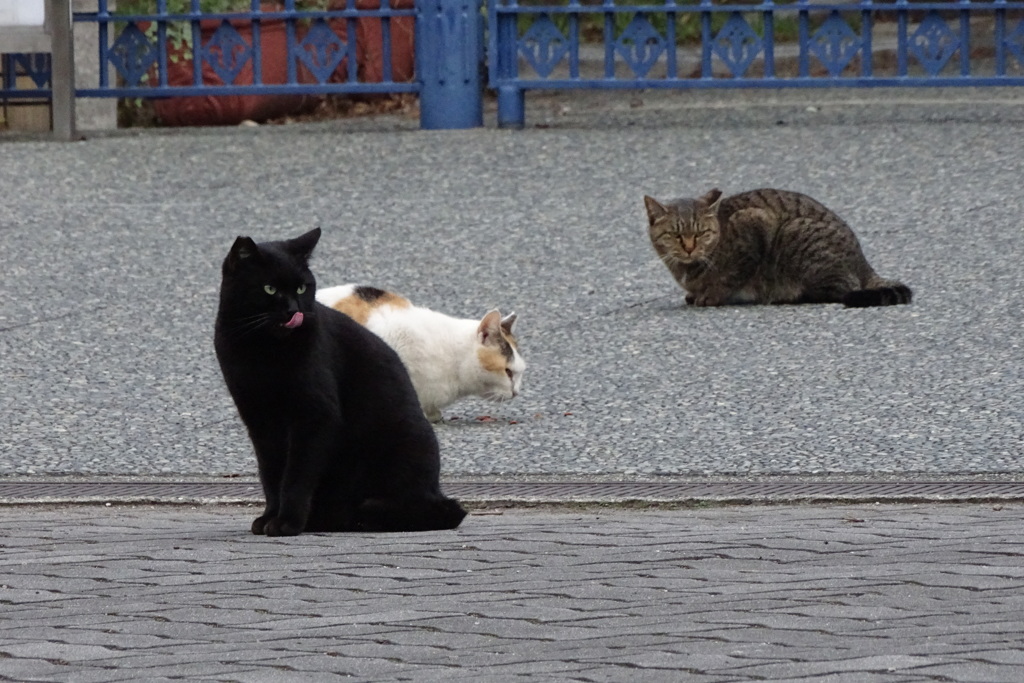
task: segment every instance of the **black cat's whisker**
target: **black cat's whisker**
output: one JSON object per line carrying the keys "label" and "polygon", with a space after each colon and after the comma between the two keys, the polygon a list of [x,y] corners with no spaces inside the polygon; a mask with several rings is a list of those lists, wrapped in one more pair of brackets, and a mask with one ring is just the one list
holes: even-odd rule
{"label": "black cat's whisker", "polygon": [[254,333],[263,327],[272,315],[264,313],[258,315],[240,319],[242,323],[230,328],[229,332],[232,337],[238,339]]}
{"label": "black cat's whisker", "polygon": [[249,330],[260,326],[266,322],[269,318],[269,314],[264,313],[257,316],[251,316],[247,318],[239,319],[238,323],[232,328],[236,330]]}
{"label": "black cat's whisker", "polygon": [[232,319],[232,322],[237,323],[243,323],[255,320],[257,320],[265,317],[269,314],[266,312],[261,312],[256,314],[244,316],[239,316]]}
{"label": "black cat's whisker", "polygon": [[252,315],[241,317],[237,319],[240,322],[246,322],[250,321],[263,319],[269,317],[271,314],[267,312],[263,312]]}

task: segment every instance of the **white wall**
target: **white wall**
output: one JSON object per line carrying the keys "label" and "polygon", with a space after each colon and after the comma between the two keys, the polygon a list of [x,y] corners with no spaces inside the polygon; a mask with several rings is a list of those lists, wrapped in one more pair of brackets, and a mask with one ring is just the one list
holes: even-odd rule
{"label": "white wall", "polygon": [[45,0],[0,0],[0,26],[42,26],[44,22],[44,8]]}

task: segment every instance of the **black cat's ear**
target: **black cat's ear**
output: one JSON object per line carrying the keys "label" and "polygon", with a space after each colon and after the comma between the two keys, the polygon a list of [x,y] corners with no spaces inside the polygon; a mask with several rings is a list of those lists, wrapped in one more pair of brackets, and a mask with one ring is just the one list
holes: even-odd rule
{"label": "black cat's ear", "polygon": [[240,260],[248,258],[258,253],[258,248],[256,244],[250,237],[244,236],[238,236],[231,250],[231,254]]}
{"label": "black cat's ear", "polygon": [[301,256],[304,261],[308,262],[316,245],[321,237],[321,229],[318,227],[298,237],[288,241],[289,250],[293,253]]}
{"label": "black cat's ear", "polygon": [[660,218],[664,217],[668,212],[665,207],[652,197],[645,195],[644,198],[645,207],[647,211],[649,222],[652,225]]}
{"label": "black cat's ear", "polygon": [[716,215],[720,204],[723,198],[723,194],[719,189],[714,188],[701,197],[700,199],[708,205],[707,213],[711,215]]}
{"label": "black cat's ear", "polygon": [[233,271],[237,268],[239,264],[248,259],[253,259],[259,255],[259,251],[257,245],[250,237],[244,236],[238,236],[235,241],[224,263],[224,267],[226,271]]}

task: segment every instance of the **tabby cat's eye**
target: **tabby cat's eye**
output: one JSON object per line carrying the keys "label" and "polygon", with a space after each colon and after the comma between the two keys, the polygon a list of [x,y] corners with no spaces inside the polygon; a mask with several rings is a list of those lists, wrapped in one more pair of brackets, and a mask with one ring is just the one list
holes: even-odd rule
{"label": "tabby cat's eye", "polygon": [[269,295],[274,295],[277,291],[277,289],[273,286],[269,285],[265,285],[264,287],[264,291]]}
{"label": "tabby cat's eye", "polygon": [[306,292],[307,287],[305,284],[301,285],[297,288],[296,292],[301,295],[302,294]]}

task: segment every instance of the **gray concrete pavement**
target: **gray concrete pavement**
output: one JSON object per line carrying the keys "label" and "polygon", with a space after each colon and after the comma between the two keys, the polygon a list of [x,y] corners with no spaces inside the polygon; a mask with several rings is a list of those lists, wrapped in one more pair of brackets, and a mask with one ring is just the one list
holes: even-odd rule
{"label": "gray concrete pavement", "polygon": [[267,539],[246,532],[253,507],[23,507],[0,509],[3,551],[0,560],[0,680],[35,681],[209,680],[228,681],[384,680],[741,681],[1020,681],[1024,675],[1024,638],[1020,618],[1024,602],[1024,507],[958,505],[716,508],[699,510],[478,510],[455,532],[382,535],[346,534]]}
{"label": "gray concrete pavement", "polygon": [[[4,266],[0,273],[0,475],[252,475],[254,458],[214,362],[211,339],[221,258],[238,233],[268,239],[324,228],[314,267],[322,285],[358,281],[395,289],[421,304],[462,316],[479,316],[492,306],[518,311],[527,370],[523,396],[503,405],[469,401],[452,407],[439,431],[446,475],[656,476],[850,474],[930,475],[1019,473],[1023,425],[1020,262],[1024,241],[1021,223],[1022,108],[1015,90],[902,92],[692,93],[530,95],[529,130],[415,131],[415,120],[397,117],[287,127],[100,136],[80,143],[10,142],[0,144],[0,245]],[[910,307],[856,311],[833,306],[691,309],[647,242],[642,197],[695,194],[716,185],[729,192],[769,185],[808,192],[849,219],[879,273],[905,280],[917,293]]]}

